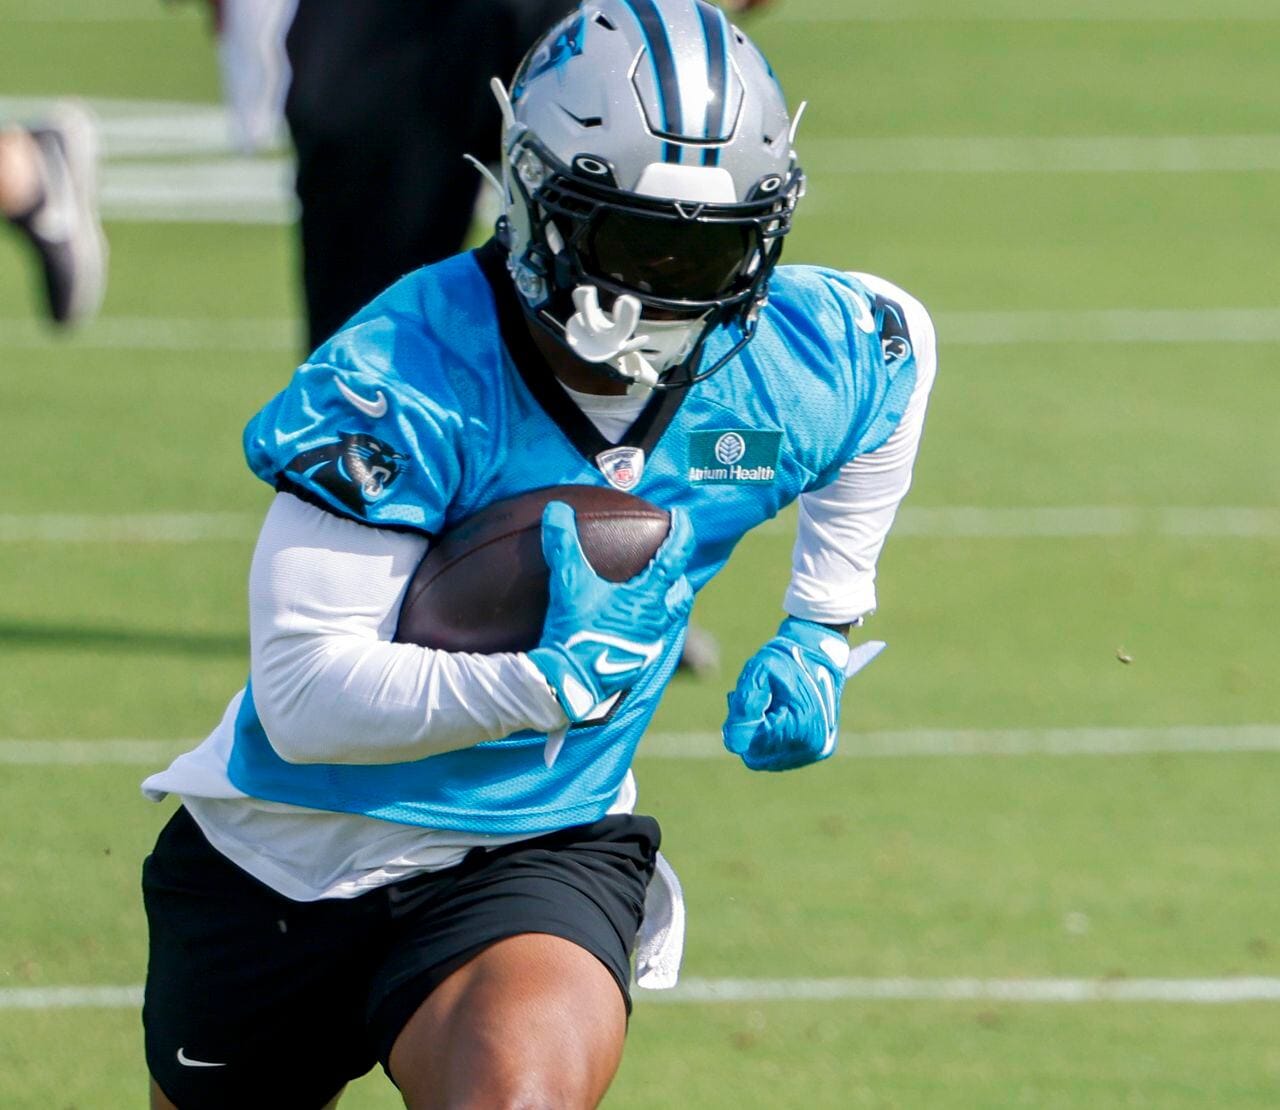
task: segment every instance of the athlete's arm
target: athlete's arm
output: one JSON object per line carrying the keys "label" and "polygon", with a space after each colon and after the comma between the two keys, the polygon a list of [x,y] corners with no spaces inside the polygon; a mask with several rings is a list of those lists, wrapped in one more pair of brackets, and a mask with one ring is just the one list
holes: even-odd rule
{"label": "athlete's arm", "polygon": [[875,572],[877,560],[902,498],[908,490],[936,368],[936,338],[929,317],[919,302],[889,284],[858,274],[864,284],[903,307],[918,374],[901,421],[882,446],[847,462],[828,486],[802,495],[792,577],[783,605],[788,614],[775,636],[747,661],[729,698],[723,733],[724,745],[754,771],[785,771],[829,758],[838,743],[841,698],[847,674],[869,661],[884,644],[862,644],[853,660],[842,633],[875,608]]}
{"label": "athlete's arm", "polygon": [[424,537],[361,525],[308,504],[288,494],[278,494],[269,509],[252,562],[249,585],[251,669],[255,707],[273,747],[287,761],[370,764],[407,761],[500,738],[521,730],[548,731],[568,723],[544,678],[523,653],[485,655],[444,652],[391,641],[404,593],[428,543]]}
{"label": "athlete's arm", "polygon": [[902,500],[909,489],[937,365],[936,336],[930,317],[919,301],[887,282],[859,273],[860,281],[902,306],[916,361],[916,384],[900,423],[882,446],[847,462],[828,486],[800,495],[797,536],[793,552],[793,571],[783,607],[791,615],[827,625],[853,624],[876,607],[875,578],[878,558]]}

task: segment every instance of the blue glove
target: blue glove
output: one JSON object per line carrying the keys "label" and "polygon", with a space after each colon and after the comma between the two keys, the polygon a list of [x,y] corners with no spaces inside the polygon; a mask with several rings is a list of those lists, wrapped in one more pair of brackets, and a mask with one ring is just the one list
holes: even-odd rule
{"label": "blue glove", "polygon": [[[728,714],[722,731],[726,749],[740,756],[751,770],[782,771],[800,767],[827,758],[834,752],[838,740],[840,705],[851,650],[843,636],[829,627],[790,616],[782,622],[775,637],[762,647],[745,665],[734,690],[728,695]],[[861,645],[853,670],[858,669],[882,650],[883,643]]]}
{"label": "blue glove", "polygon": [[684,572],[695,542],[688,516],[680,509],[672,509],[669,535],[644,571],[622,584],[608,581],[595,574],[580,546],[573,509],[564,502],[552,501],[545,508],[542,521],[542,550],[551,572],[549,605],[539,645],[528,656],[546,678],[567,717],[575,722],[588,718],[595,707],[619,691],[629,688],[663,655],[667,642],[682,629],[692,604],[692,591]]}

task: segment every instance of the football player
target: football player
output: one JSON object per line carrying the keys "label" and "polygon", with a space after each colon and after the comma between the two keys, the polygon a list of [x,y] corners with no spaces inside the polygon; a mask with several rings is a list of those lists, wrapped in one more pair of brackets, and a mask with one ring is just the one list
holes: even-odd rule
{"label": "football player", "polygon": [[[276,489],[249,573],[250,678],[207,741],[143,784],[149,797],[182,797],[143,870],[151,943],[144,1016],[154,1106],[325,1105],[379,1060],[410,1106],[592,1106],[600,1102],[621,1058],[633,971],[640,986],[671,986],[678,969],[684,911],[652,817],[636,814],[632,759],[677,661],[692,595],[713,577],[744,533],[800,500],[794,567],[778,632],[749,660],[729,698],[724,744],[752,770],[783,771],[833,754],[845,677],[873,648],[852,655],[845,634],[875,607],[875,563],[912,473],[935,363],[935,336],[924,308],[906,293],[872,276],[777,263],[805,184],[795,153],[796,122],[765,59],[719,9],[701,0],[589,0],[537,43],[498,98],[503,112],[502,217],[488,245],[405,276],[320,347],[244,431],[248,466]],[[527,653],[456,654],[392,640],[406,585],[434,537],[494,500],[561,483],[616,485],[670,510],[670,534],[646,570],[626,583],[603,582],[583,560],[570,507],[552,501],[541,527],[552,592],[540,643]]]}

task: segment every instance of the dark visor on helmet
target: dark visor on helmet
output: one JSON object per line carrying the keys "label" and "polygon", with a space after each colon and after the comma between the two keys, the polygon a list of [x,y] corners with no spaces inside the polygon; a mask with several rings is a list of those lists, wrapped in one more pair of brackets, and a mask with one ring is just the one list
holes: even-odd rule
{"label": "dark visor on helmet", "polygon": [[597,212],[577,247],[585,270],[590,274],[623,287],[660,298],[687,301],[713,301],[741,291],[749,282],[748,268],[758,249],[758,233],[749,224],[664,218],[618,209],[603,209]]}

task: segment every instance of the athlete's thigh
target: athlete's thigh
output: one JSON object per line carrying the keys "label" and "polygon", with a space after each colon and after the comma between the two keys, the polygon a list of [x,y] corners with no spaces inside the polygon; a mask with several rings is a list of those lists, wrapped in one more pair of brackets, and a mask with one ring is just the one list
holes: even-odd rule
{"label": "athlete's thigh", "polygon": [[377,942],[374,918],[365,905],[341,902],[296,903],[284,898],[235,867],[210,846],[185,810],[178,810],[144,865],[143,886],[150,944],[143,1014],[147,1068],[164,1096],[182,1110],[246,1105],[320,1108],[350,1079],[366,1072],[377,1059],[364,1033],[364,1002]]}
{"label": "athlete's thigh", "polygon": [[565,1110],[598,1106],[621,1061],[627,1019],[625,1002],[612,975],[594,955],[561,937],[527,933],[497,942],[463,965],[432,992],[409,1021],[392,1047],[389,1070],[408,1106],[416,1110],[431,1107],[553,1106]]}
{"label": "athlete's thigh", "polygon": [[661,833],[649,817],[618,815],[488,852],[476,852],[427,898],[407,891],[398,900],[400,915],[387,960],[375,978],[370,1001],[370,1028],[385,1066],[412,1106],[595,1105],[617,1067],[629,1008],[630,961]]}

